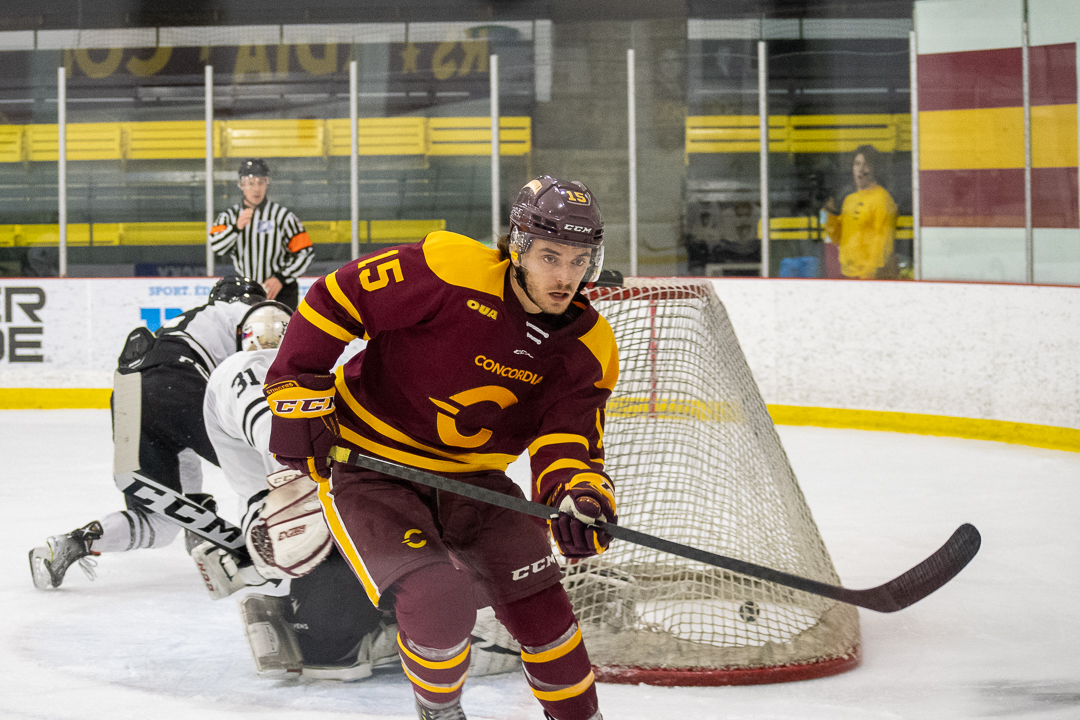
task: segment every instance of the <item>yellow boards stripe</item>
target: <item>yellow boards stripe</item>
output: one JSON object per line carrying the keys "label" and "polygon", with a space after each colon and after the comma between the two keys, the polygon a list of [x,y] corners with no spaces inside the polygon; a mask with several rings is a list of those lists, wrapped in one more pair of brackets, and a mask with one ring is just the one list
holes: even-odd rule
{"label": "yellow boards stripe", "polygon": [[[921,168],[927,170],[1023,168],[1024,162],[1022,107],[929,111],[920,113]],[[1031,135],[1033,167],[1074,167],[1078,165],[1078,125],[1076,104],[1033,106]]]}
{"label": "yellow boards stripe", "polygon": [[1022,107],[1007,107],[966,110],[928,111],[919,113],[920,147],[920,166],[922,170],[981,169],[1024,168],[1024,120]]}
{"label": "yellow boards stripe", "polygon": [[1078,163],[1078,124],[1076,104],[1037,106],[1031,108],[1031,119],[1032,165],[1037,168],[1054,167],[1076,167]]}

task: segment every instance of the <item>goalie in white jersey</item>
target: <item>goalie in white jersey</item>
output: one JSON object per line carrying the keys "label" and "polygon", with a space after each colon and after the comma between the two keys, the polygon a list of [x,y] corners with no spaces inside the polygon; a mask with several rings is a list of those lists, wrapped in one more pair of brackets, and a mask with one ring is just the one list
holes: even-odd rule
{"label": "goalie in white jersey", "polygon": [[[212,372],[202,406],[206,427],[229,485],[240,495],[246,544],[258,575],[238,566],[232,556],[207,541],[191,552],[213,597],[218,600],[247,585],[259,585],[258,591],[240,599],[241,614],[259,675],[267,676],[302,675],[321,679],[356,680],[369,676],[376,667],[397,667],[396,624],[390,607],[380,610],[372,606],[351,568],[335,548],[317,498],[317,485],[307,477],[276,462],[268,450],[272,416],[262,390],[266,373],[277,354],[291,311],[281,304],[269,300],[252,307],[241,324],[241,351],[225,360]],[[492,616],[482,615],[475,629],[473,675],[505,672],[518,666],[516,645]]]}
{"label": "goalie in white jersey", "polygon": [[257,574],[238,566],[232,556],[208,542],[195,547],[192,553],[215,600],[247,585],[259,585],[259,594],[248,594],[240,600],[241,613],[259,674],[271,676],[303,673],[307,676],[351,680],[368,677],[379,660],[396,662],[392,622],[383,624],[383,613],[371,605],[348,565],[335,550],[316,496],[317,486],[308,478],[277,463],[268,451],[271,413],[261,390],[292,311],[281,303],[267,301],[252,307],[241,323],[240,351],[222,362],[211,375],[203,401],[203,414],[208,434],[230,487],[239,495],[246,540]]}

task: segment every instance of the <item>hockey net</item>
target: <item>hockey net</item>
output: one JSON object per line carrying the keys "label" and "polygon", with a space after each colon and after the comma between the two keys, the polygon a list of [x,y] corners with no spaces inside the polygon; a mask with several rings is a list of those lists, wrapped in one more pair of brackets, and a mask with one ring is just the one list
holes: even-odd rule
{"label": "hockey net", "polygon": [[[620,379],[608,404],[605,435],[606,469],[615,482],[621,524],[662,538],[832,584],[840,583],[723,307],[708,280],[628,279],[624,287],[595,287],[589,292],[594,305],[613,327],[619,349]],[[859,663],[859,621],[855,607],[628,543],[615,542],[604,555],[565,567],[564,582],[573,603],[599,681],[685,685],[753,684],[797,680],[843,672]]]}

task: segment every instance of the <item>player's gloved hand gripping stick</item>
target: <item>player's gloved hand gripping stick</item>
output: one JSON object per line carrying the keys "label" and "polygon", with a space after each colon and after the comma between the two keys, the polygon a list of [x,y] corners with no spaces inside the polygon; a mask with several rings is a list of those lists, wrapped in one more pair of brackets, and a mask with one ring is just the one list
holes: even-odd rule
{"label": "player's gloved hand gripping stick", "polygon": [[[665,540],[624,527],[597,520],[595,524],[612,537],[795,589],[880,612],[894,612],[905,608],[929,595],[957,575],[978,552],[981,542],[979,531],[971,523],[960,526],[943,546],[921,563],[898,577],[880,586],[863,590],[853,590],[793,575],[762,566]],[[551,507],[372,457],[339,447],[333,447],[332,457],[335,461],[372,470],[392,476],[547,520],[555,521],[560,513]]]}
{"label": "player's gloved hand gripping stick", "polygon": [[549,526],[552,536],[565,558],[585,558],[603,553],[607,549],[612,537],[606,528],[617,523],[616,505],[613,488],[607,478],[597,473],[588,472],[575,475],[555,496],[551,506],[559,512],[549,516]]}

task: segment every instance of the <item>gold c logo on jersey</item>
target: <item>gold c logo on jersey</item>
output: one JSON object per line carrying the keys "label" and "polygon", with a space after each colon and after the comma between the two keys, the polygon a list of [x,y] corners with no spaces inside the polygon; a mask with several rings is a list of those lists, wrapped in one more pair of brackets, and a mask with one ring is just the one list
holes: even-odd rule
{"label": "gold c logo on jersey", "polygon": [[404,539],[401,543],[413,548],[420,548],[425,546],[428,541],[425,539],[419,539],[415,540],[412,538],[422,536],[423,531],[417,528],[415,528],[407,531],[404,535]]}
{"label": "gold c logo on jersey", "polygon": [[465,436],[458,429],[454,418],[462,407],[466,407],[482,402],[495,402],[502,410],[518,402],[517,397],[509,390],[500,386],[489,385],[471,389],[455,394],[449,398],[452,403],[430,398],[428,399],[442,411],[437,413],[436,424],[439,436],[444,444],[455,447],[470,448],[480,447],[490,439],[493,433],[490,429],[482,428],[473,435]]}

